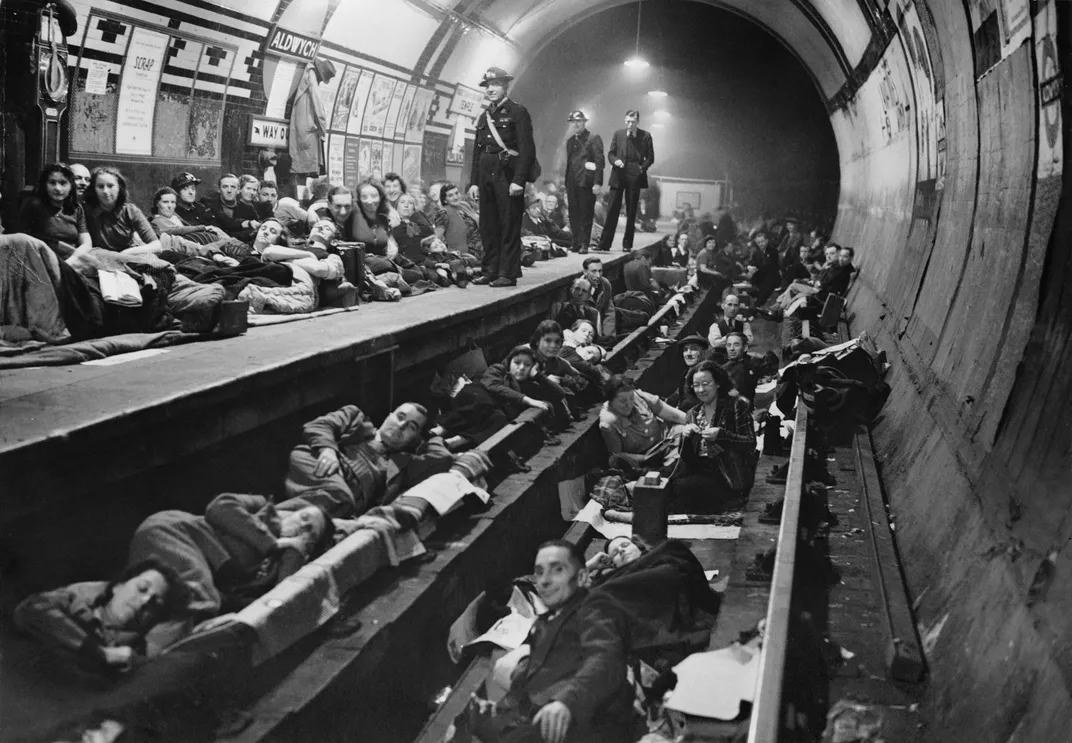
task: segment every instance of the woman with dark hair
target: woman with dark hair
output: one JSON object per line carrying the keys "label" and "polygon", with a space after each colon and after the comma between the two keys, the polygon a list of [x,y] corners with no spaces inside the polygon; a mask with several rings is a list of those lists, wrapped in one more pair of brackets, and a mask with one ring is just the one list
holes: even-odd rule
{"label": "woman with dark hair", "polygon": [[[128,190],[125,179],[118,169],[110,166],[101,166],[92,170],[90,185],[85,194],[86,219],[93,246],[117,252],[159,253],[161,249],[161,243],[151,225],[141,210],[127,200]],[[144,244],[139,245],[135,242],[136,234]]]}
{"label": "woman with dark hair", "polygon": [[483,247],[480,236],[478,217],[464,200],[460,191],[456,185],[448,182],[442,184],[440,191],[440,211],[435,215],[434,224],[436,233],[446,244],[448,249],[460,253],[467,253],[481,259],[483,255]]}
{"label": "woman with dark hair", "polygon": [[739,398],[730,395],[733,383],[727,371],[714,362],[707,360],[696,365],[689,373],[690,384],[700,402],[688,412],[680,463],[671,480],[671,511],[681,513],[711,513],[740,505],[753,484],[757,457],[754,427],[749,405]]}
{"label": "woman with dark hair", "polygon": [[513,420],[528,406],[551,412],[564,401],[565,391],[538,369],[536,352],[528,345],[519,345],[512,349],[502,362],[491,366],[482,374],[481,383],[494,399],[496,404],[505,414],[508,420]]}
{"label": "woman with dark hair", "polygon": [[148,517],[136,530],[129,547],[128,564],[137,564],[150,558],[170,567],[185,584],[189,597],[185,610],[193,617],[206,617],[244,606],[329,548],[333,544],[334,524],[329,515],[318,506],[305,505],[292,511],[278,511],[269,498],[258,495],[223,493],[209,503],[203,516],[177,510],[162,511]]}
{"label": "woman with dark hair", "polygon": [[609,466],[635,471],[647,465],[661,466],[663,461],[652,461],[651,449],[661,443],[672,431],[671,426],[686,424],[686,414],[662,401],[658,396],[637,389],[633,381],[620,375],[614,375],[604,387],[605,403],[600,411],[599,430],[610,456]]}
{"label": "woman with dark hair", "polygon": [[84,210],[78,201],[73,172],[64,163],[47,164],[41,172],[34,195],[25,202],[21,211],[21,224],[24,232],[46,243],[64,260],[77,249],[93,247],[86,222]]}
{"label": "woman with dark hair", "polygon": [[352,240],[364,243],[366,255],[394,258],[399,248],[390,234],[392,229],[391,208],[382,185],[378,180],[367,178],[357,186],[358,207],[353,210],[349,218],[349,226],[345,231]]}
{"label": "woman with dark hair", "polygon": [[150,559],[135,562],[114,581],[83,582],[27,597],[14,609],[13,620],[16,627],[48,645],[76,654],[83,661],[103,670],[125,671],[146,654],[146,634],[158,623],[169,616],[182,599],[181,583],[175,572],[157,560]]}

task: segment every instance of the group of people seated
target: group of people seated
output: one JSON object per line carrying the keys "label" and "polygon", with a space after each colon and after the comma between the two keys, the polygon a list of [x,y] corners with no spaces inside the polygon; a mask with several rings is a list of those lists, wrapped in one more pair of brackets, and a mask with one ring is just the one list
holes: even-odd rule
{"label": "group of people seated", "polygon": [[[303,314],[324,308],[353,306],[362,293],[376,300],[391,301],[449,286],[465,287],[480,270],[482,251],[476,207],[455,184],[437,181],[427,191],[419,184],[410,189],[399,174],[389,173],[382,182],[367,178],[353,190],[321,181],[317,200],[305,207],[292,197],[280,198],[277,184],[247,175],[223,174],[212,194],[201,194],[201,179],[185,171],[154,192],[147,212],[131,201],[126,177],[112,165],[94,168],[56,163],[43,168],[34,191],[23,198],[17,223],[0,236],[0,281],[9,300],[5,305],[0,343],[62,343],[128,333],[175,329],[202,334],[217,327],[224,301],[245,302],[250,314]],[[354,250],[363,246],[363,260]]]}

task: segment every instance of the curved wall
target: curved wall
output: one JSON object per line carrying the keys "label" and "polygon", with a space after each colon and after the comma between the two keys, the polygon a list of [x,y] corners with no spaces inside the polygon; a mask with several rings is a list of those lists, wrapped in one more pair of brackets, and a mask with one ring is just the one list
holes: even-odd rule
{"label": "curved wall", "polygon": [[[869,330],[890,354],[893,396],[874,434],[929,666],[930,740],[1064,741],[1071,716],[1072,626],[1069,619],[1072,567],[1065,547],[1072,536],[1069,400],[1072,359],[1068,213],[1060,212],[1065,124],[1058,61],[1068,59],[1068,5],[1054,0],[701,0],[752,19],[786,44],[808,69],[828,110],[840,153],[842,180],[835,240],[858,248],[860,274],[851,299],[854,331]],[[459,105],[489,64],[523,72],[523,63],[569,24],[625,0],[171,0],[72,0],[80,19],[70,64],[78,66],[69,141],[120,164],[142,183],[166,182],[176,169],[191,169],[208,180],[225,171],[253,171],[258,148],[247,143],[257,117],[281,117],[301,67],[273,53],[267,42],[276,25],[321,40],[320,53],[345,71],[323,93],[336,112],[329,142],[329,170],[341,181],[370,166],[363,147],[368,140],[403,164],[416,152],[420,176],[465,178],[464,145],[474,120],[458,115]],[[160,93],[157,136],[149,155],[113,154],[126,33],[137,25],[171,37]],[[18,80],[2,87],[5,197],[18,188],[29,109]],[[363,96],[383,84],[398,92],[398,100],[381,98],[396,129],[375,129]],[[26,0],[0,3],[0,43],[17,24]],[[95,93],[85,93],[91,60],[105,73]]]}

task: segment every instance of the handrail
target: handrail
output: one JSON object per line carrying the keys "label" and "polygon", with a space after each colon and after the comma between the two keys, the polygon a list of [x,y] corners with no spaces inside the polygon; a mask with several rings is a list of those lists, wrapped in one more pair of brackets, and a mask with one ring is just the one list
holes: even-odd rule
{"label": "handrail", "polygon": [[803,486],[803,471],[806,448],[808,413],[802,399],[798,399],[796,416],[774,566],[764,634],[749,729],[748,743],[778,743],[782,719],[784,677],[788,645],[795,564],[799,530],[799,517]]}

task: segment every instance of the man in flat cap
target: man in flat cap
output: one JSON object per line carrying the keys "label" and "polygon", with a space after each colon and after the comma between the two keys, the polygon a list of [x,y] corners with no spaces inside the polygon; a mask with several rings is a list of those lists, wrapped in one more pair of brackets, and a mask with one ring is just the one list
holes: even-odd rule
{"label": "man in flat cap", "polygon": [[567,150],[566,183],[569,208],[569,217],[573,240],[573,251],[587,254],[591,236],[596,198],[602,188],[605,163],[602,140],[599,135],[589,132],[586,127],[587,118],[583,111],[577,110],[568,115],[569,131]]}
{"label": "man in flat cap", "polygon": [[500,287],[514,287],[521,276],[521,229],[524,212],[524,185],[539,176],[530,114],[525,108],[508,97],[509,82],[514,78],[501,69],[492,67],[485,74],[479,86],[487,88],[488,109],[477,120],[473,162],[469,192],[472,199],[479,200],[481,238],[484,246],[483,275],[473,283]]}

